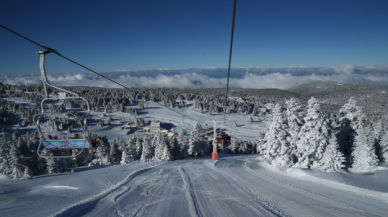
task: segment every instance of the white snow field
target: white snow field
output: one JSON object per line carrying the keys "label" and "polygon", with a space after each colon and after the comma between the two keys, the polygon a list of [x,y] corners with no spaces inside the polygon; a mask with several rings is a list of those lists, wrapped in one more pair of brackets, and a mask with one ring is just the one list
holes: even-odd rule
{"label": "white snow field", "polygon": [[[130,164],[86,167],[75,168],[75,173],[65,173],[37,176],[30,180],[0,178],[0,216],[135,216],[193,216],[336,216],[387,216],[388,210],[388,194],[386,188],[371,190],[317,177],[306,172],[302,169],[291,168],[292,171],[279,171],[269,164],[259,155],[230,155],[221,153],[219,161],[211,161],[209,154],[202,157],[173,161],[134,162]],[[386,170],[380,170],[380,184],[387,183],[388,177]],[[342,176],[342,181],[346,182],[348,178],[337,172],[325,177]],[[374,178],[367,175],[357,175],[361,177],[365,177],[364,182]]]}

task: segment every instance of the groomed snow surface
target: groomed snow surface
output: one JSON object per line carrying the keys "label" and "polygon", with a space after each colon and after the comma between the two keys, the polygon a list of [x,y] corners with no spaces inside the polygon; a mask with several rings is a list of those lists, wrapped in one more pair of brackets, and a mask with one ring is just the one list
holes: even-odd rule
{"label": "groomed snow surface", "polygon": [[[388,189],[386,185],[388,178],[388,172],[385,168],[364,174],[350,174],[345,172],[323,173],[316,170],[308,170],[296,168],[290,168],[285,171],[281,171],[270,165],[259,155],[232,155],[220,153],[218,161],[211,161],[210,155],[183,160],[172,161],[134,162],[130,164],[74,168],[75,173],[65,173],[37,176],[30,180],[0,178],[0,216],[148,216],[260,216],[388,216]],[[374,185],[374,190],[367,189],[369,185]]]}

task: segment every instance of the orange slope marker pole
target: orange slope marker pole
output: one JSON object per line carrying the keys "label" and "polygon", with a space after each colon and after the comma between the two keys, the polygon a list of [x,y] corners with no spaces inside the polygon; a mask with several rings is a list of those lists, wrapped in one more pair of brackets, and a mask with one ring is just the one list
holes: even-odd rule
{"label": "orange slope marker pole", "polygon": [[217,148],[216,139],[216,128],[217,128],[216,126],[217,122],[220,122],[223,118],[220,119],[220,121],[211,121],[210,120],[208,117],[209,121],[206,122],[210,122],[214,123],[214,127],[213,140],[213,147],[212,160],[218,160]]}

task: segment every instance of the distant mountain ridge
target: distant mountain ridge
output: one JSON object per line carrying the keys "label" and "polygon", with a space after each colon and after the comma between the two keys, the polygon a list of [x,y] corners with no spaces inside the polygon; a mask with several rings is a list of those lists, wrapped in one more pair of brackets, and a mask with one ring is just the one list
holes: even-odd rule
{"label": "distant mountain ridge", "polygon": [[338,110],[346,103],[347,103],[350,97],[355,97],[357,104],[363,108],[366,115],[373,120],[384,118],[388,118],[388,87],[378,87],[347,83],[341,83],[333,81],[328,81],[316,80],[298,84],[287,89],[286,90],[299,95],[306,100],[311,97],[317,98],[321,103],[321,109],[326,112],[331,112],[338,113]]}
{"label": "distant mountain ridge", "polygon": [[342,91],[347,90],[352,90],[360,88],[362,89],[379,88],[377,87],[367,86],[358,84],[344,83],[342,83],[333,81],[313,80],[315,81],[310,81],[301,83],[297,85],[295,85],[287,89],[288,91],[303,95],[318,94],[319,94]]}

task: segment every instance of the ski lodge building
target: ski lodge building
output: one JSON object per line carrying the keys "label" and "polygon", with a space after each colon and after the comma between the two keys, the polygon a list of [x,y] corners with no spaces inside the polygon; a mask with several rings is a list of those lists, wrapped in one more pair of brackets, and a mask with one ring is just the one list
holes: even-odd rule
{"label": "ski lodge building", "polygon": [[157,121],[152,123],[148,126],[148,130],[156,131],[160,131],[161,129],[161,122]]}

